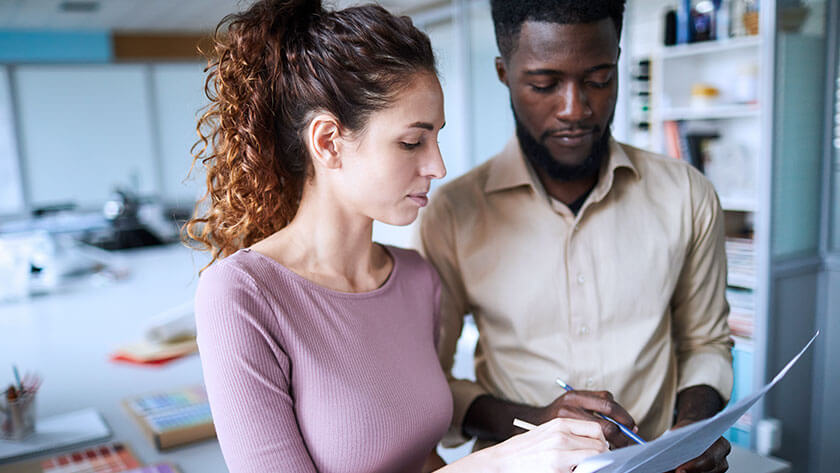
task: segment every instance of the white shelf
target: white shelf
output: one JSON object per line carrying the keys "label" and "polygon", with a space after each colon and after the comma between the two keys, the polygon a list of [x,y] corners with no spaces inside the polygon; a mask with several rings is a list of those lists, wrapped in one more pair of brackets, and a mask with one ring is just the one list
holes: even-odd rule
{"label": "white shelf", "polygon": [[753,48],[757,48],[761,45],[760,36],[749,36],[716,41],[709,41],[664,47],[659,51],[659,56],[664,59],[687,57],[698,55],[717,53],[730,50]]}
{"label": "white shelf", "polygon": [[661,120],[689,120],[720,119],[758,117],[760,112],[760,106],[753,104],[735,104],[731,105],[714,105],[702,108],[696,107],[683,107],[665,108],[661,113]]}
{"label": "white shelf", "polygon": [[724,211],[755,212],[757,207],[754,199],[744,198],[733,198],[721,197],[721,205]]}

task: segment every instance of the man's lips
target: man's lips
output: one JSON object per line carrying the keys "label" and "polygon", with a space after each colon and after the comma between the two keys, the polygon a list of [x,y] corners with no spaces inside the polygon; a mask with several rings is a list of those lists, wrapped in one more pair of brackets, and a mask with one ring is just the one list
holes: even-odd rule
{"label": "man's lips", "polygon": [[548,136],[553,140],[558,142],[562,145],[571,147],[583,145],[588,143],[594,134],[595,129],[590,129],[586,130],[578,130],[552,133]]}
{"label": "man's lips", "polygon": [[407,195],[410,199],[416,203],[421,207],[425,207],[428,203],[428,197],[426,192],[421,193],[415,193]]}

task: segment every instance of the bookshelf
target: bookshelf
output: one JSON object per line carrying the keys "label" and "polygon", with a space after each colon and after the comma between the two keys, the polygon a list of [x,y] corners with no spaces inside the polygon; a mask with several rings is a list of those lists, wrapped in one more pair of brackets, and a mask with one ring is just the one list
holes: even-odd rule
{"label": "bookshelf", "polygon": [[[703,171],[716,188],[725,213],[728,274],[727,298],[731,305],[730,324],[735,342],[733,357],[735,377],[732,399],[736,400],[751,393],[755,386],[755,365],[761,357],[756,355],[755,330],[765,316],[757,312],[758,286],[756,252],[756,240],[765,236],[755,234],[756,214],[761,214],[757,184],[760,163],[768,161],[762,155],[767,152],[760,142],[762,105],[759,100],[758,90],[768,84],[760,84],[762,37],[749,36],[664,47],[652,51],[652,84],[651,117],[652,145],[662,153],[688,161]],[[754,446],[752,439],[757,414],[753,411],[741,418],[727,434],[729,441],[744,447]],[[716,93],[697,93],[696,89],[710,89]]]}
{"label": "bookshelf", "polygon": [[[700,167],[716,188],[724,210],[729,268],[727,297],[731,307],[730,324],[736,344],[733,350],[735,381],[732,399],[736,400],[763,385],[796,343],[800,345],[813,335],[818,264],[820,181],[822,173],[820,141],[822,88],[818,79],[824,75],[825,33],[819,31],[825,1],[810,1],[811,20],[794,27],[788,20],[791,10],[785,2],[761,1],[758,34],[670,46],[663,46],[664,12],[674,4],[665,0],[628,0],[625,53],[632,58],[650,58],[649,132],[628,135],[630,143],[686,160]],[[783,446],[779,452],[788,459],[800,458],[810,448],[805,443],[810,434],[799,419],[807,418],[807,410],[793,402],[795,391],[814,382],[804,371],[797,386],[778,386],[726,435],[734,444],[760,450],[756,433],[760,421],[771,416],[782,420]],[[630,94],[619,99],[631,104],[636,99]],[[632,60],[624,75],[633,77]]]}

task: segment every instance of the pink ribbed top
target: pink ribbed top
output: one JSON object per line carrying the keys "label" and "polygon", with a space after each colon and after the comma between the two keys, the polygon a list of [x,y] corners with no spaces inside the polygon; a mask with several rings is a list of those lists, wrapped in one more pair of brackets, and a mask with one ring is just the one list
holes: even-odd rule
{"label": "pink ribbed top", "polygon": [[195,310],[200,354],[213,417],[224,457],[230,472],[416,472],[450,425],[453,400],[436,356],[437,320],[440,286],[436,271],[414,251],[387,247],[395,262],[391,275],[382,287],[366,293],[340,293],[312,283],[273,260],[252,250],[241,250],[204,271],[197,289]]}

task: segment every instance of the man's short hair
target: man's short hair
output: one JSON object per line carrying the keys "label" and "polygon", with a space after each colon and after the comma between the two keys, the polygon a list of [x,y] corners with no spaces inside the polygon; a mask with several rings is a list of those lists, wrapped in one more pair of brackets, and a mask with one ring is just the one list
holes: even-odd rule
{"label": "man's short hair", "polygon": [[491,0],[491,9],[497,41],[500,52],[506,60],[516,48],[518,37],[523,23],[527,21],[563,24],[570,24],[593,23],[608,17],[614,22],[619,39],[620,37],[625,6],[625,0]]}

